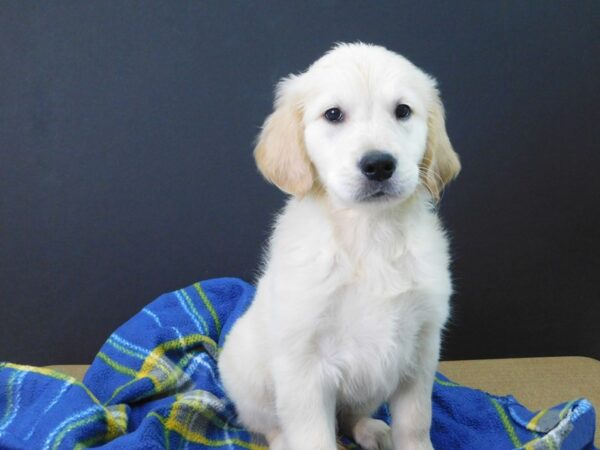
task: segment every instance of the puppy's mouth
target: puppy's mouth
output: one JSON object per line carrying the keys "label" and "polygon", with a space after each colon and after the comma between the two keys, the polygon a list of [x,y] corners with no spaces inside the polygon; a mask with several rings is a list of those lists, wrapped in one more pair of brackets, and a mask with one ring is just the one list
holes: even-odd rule
{"label": "puppy's mouth", "polygon": [[387,187],[380,186],[375,188],[367,190],[362,192],[356,197],[359,202],[379,202],[389,200],[397,197],[401,194]]}

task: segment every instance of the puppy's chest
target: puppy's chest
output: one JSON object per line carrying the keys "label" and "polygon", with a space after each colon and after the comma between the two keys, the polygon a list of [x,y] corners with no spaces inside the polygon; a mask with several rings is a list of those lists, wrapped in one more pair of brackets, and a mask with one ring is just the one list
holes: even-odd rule
{"label": "puppy's chest", "polygon": [[390,395],[392,390],[397,384],[399,377],[409,369],[415,353],[416,337],[421,326],[421,318],[410,291],[392,298],[369,298],[367,293],[347,287],[346,292],[342,293],[337,304],[331,308],[326,326],[318,337],[318,344],[324,369],[338,382],[338,395],[341,401],[351,403],[365,403],[382,401]]}

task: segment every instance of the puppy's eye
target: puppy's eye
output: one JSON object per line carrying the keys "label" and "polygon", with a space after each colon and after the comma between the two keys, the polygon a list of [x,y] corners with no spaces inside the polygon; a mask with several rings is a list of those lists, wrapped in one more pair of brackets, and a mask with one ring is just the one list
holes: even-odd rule
{"label": "puppy's eye", "polygon": [[402,120],[406,119],[411,115],[412,111],[410,107],[408,105],[404,104],[398,104],[395,110],[395,117],[400,120]]}
{"label": "puppy's eye", "polygon": [[335,107],[329,109],[325,111],[324,116],[329,122],[340,122],[342,121],[344,116],[342,112],[339,108]]}

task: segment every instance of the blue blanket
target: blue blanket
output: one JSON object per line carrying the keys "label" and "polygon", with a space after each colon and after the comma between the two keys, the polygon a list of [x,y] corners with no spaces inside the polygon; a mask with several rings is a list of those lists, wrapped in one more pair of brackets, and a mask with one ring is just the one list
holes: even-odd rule
{"label": "blue blanket", "polygon": [[[100,350],[82,383],[69,376],[48,369],[5,363],[0,364],[0,449],[36,449],[43,450],[95,448],[108,449],[266,449],[265,441],[243,430],[237,422],[234,407],[224,394],[217,370],[216,360],[225,336],[237,318],[246,310],[254,295],[253,286],[236,279],[217,279],[202,282],[162,296],[150,304],[112,334]],[[540,412],[530,412],[511,397],[498,397],[456,384],[439,374],[434,386],[432,440],[436,449],[448,450],[559,449],[568,450],[593,449],[595,414],[591,404],[585,399],[574,400]],[[389,422],[389,414],[384,404],[376,415]],[[358,448],[348,438],[340,438],[347,448]]]}

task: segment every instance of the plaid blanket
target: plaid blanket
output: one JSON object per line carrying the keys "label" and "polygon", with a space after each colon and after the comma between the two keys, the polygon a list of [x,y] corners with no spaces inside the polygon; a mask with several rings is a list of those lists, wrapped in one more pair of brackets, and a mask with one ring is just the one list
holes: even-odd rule
{"label": "plaid blanket", "polygon": [[[233,404],[226,398],[218,374],[216,360],[225,337],[234,322],[246,309],[254,295],[254,288],[243,281],[229,278],[205,281],[159,297],[113,333],[100,350],[82,383],[69,376],[48,369],[5,363],[0,364],[0,449],[37,449],[44,450],[96,448],[115,449],[266,449],[266,444],[260,437],[251,435],[237,423]],[[436,449],[450,450],[515,449],[561,449],[566,450],[593,449],[595,415],[591,404],[585,399],[574,400],[540,412],[530,412],[511,397],[499,397],[455,384],[439,373],[434,386],[432,440]],[[388,410],[384,404],[376,415],[389,422]],[[347,448],[358,448],[348,438],[339,438]]]}

